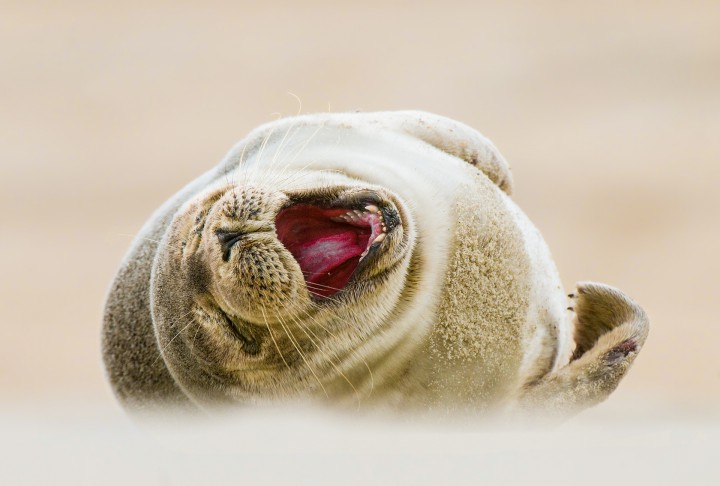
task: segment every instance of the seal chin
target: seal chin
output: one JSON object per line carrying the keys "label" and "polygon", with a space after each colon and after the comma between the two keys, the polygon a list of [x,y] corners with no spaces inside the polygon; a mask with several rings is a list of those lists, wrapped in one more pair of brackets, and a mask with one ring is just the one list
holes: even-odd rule
{"label": "seal chin", "polygon": [[278,238],[297,261],[304,276],[306,285],[310,293],[318,297],[331,297],[345,288],[362,262],[372,260],[388,234],[388,228],[383,210],[374,204],[368,204],[360,209],[349,207],[326,207],[304,203],[298,203],[285,208],[278,214],[275,223]]}

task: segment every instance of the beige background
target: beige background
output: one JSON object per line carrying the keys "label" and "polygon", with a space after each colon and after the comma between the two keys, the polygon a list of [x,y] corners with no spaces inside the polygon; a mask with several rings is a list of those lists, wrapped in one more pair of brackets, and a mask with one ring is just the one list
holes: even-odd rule
{"label": "beige background", "polygon": [[720,206],[720,4],[716,2],[545,2],[509,3],[351,2],[107,2],[50,2],[2,1],[0,20],[0,372],[1,403],[51,408],[57,403],[84,403],[120,415],[103,375],[98,346],[104,295],[119,262],[142,223],[175,190],[217,162],[229,147],[256,125],[299,110],[291,91],[302,100],[302,111],[424,109],[464,121],[492,139],[512,165],[516,183],[514,198],[545,235],[568,290],[578,280],[591,279],[619,286],[645,307],[651,318],[651,336],[629,376],[606,406],[621,410],[639,401],[655,407],[714,410],[720,401],[720,335],[717,310],[720,236],[717,211]]}

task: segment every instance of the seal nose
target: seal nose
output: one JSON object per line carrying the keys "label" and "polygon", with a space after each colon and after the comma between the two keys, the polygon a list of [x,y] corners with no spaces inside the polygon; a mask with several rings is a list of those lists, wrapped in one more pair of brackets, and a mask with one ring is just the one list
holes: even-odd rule
{"label": "seal nose", "polygon": [[218,229],[215,233],[218,239],[221,246],[222,253],[222,257],[223,261],[227,262],[229,260],[230,252],[233,246],[245,236],[245,233],[237,231],[229,231]]}

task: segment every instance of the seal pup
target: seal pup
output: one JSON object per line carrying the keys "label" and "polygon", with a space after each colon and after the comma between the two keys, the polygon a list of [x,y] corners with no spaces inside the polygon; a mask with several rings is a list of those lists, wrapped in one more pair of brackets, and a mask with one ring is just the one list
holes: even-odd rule
{"label": "seal pup", "polygon": [[220,164],[185,187],[153,214],[133,242],[109,291],[104,314],[103,355],[108,377],[118,399],[131,410],[176,406],[210,410],[222,406],[320,402],[369,409],[439,413],[541,409],[570,414],[605,399],[616,387],[643,346],[649,325],[643,310],[620,291],[598,283],[580,283],[571,295],[571,313],[554,264],[541,235],[511,199],[512,179],[507,162],[490,141],[466,125],[431,113],[411,112],[320,114],[287,118],[259,127],[234,147]]}

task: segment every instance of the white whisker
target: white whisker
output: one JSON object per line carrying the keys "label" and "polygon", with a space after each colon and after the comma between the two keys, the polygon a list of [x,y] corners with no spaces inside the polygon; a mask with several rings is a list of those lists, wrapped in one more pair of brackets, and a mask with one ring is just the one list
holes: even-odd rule
{"label": "white whisker", "polygon": [[[153,365],[162,358],[163,354],[167,349],[174,341],[180,335],[195,321],[191,318],[190,321],[185,325],[161,348],[157,358],[153,361]],[[183,315],[172,321],[172,325],[184,319],[194,312],[194,309],[190,309],[188,312]]]}
{"label": "white whisker", "polygon": [[261,302],[261,312],[262,314],[272,340],[276,349],[282,360],[285,364],[288,369],[291,370],[291,368],[284,357],[273,334],[265,313],[265,307]]}
{"label": "white whisker", "polygon": [[[374,377],[371,369],[369,365],[365,359],[354,349],[350,348],[349,350],[351,354],[360,360],[366,368],[369,374],[370,380],[370,389],[368,393],[367,397],[371,396],[374,389]],[[313,315],[303,308],[302,311],[307,316],[327,333],[335,339],[338,340],[338,337],[323,324]],[[339,316],[328,308],[326,307],[323,309],[331,314],[336,318],[339,318]]]}
{"label": "white whisker", "polygon": [[302,360],[304,361],[311,373],[313,375],[323,391],[326,397],[329,398],[329,396],[321,381],[313,369],[311,365],[300,348],[299,343],[300,342],[296,343],[295,339],[288,327],[287,328],[280,314],[276,314],[280,324],[293,345],[299,354]]}
{"label": "white whisker", "polygon": [[[309,327],[306,328],[299,319],[292,315],[290,317],[298,326],[318,349],[331,365],[350,386],[354,393],[358,403],[357,408],[360,409],[361,399],[358,391],[350,380],[325,352],[323,350],[319,343],[320,339]],[[319,341],[317,341],[308,333],[311,333]]]}

